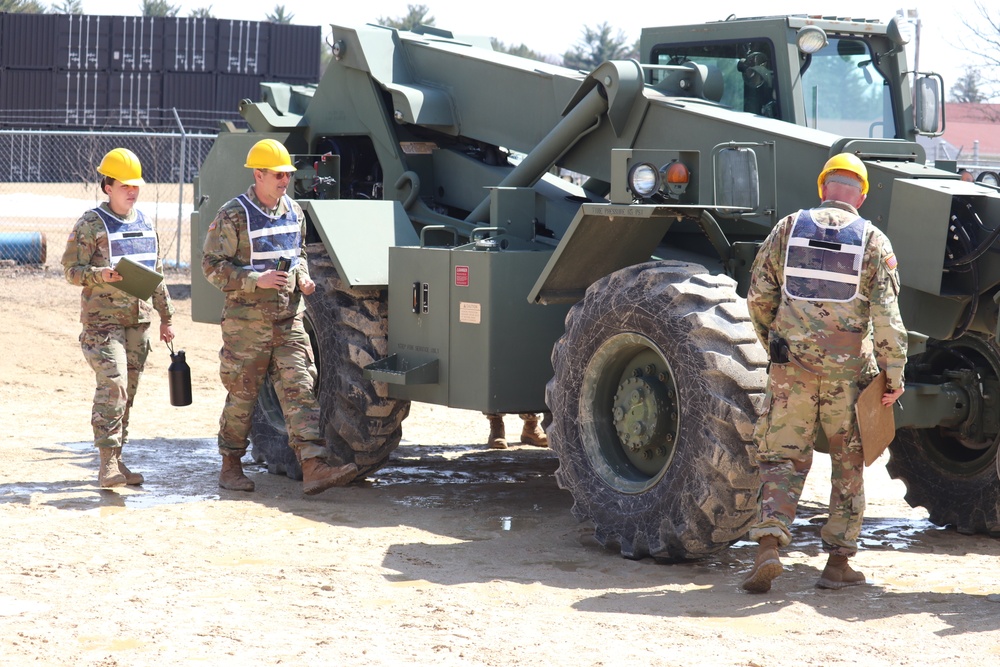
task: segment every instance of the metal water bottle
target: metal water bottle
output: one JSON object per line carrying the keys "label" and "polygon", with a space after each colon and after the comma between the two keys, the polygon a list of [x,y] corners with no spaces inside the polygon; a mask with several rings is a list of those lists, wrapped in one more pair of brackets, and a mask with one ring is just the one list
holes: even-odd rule
{"label": "metal water bottle", "polygon": [[168,371],[170,401],[172,406],[186,406],[192,404],[191,373],[185,357],[185,352],[182,350],[175,353],[172,344],[168,343],[170,351],[171,362]]}

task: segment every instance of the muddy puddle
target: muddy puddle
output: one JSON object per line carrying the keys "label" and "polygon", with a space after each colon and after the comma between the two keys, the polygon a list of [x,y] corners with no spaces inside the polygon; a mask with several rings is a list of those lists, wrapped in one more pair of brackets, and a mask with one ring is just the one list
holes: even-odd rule
{"label": "muddy puddle", "polygon": [[[481,445],[423,445],[404,441],[392,455],[389,464],[357,484],[375,491],[373,500],[390,504],[400,509],[444,509],[474,512],[487,530],[514,531],[538,526],[543,509],[550,511],[554,505],[564,506],[567,512],[572,499],[557,487],[554,474],[559,462],[551,450],[522,446],[500,451],[484,449]],[[79,469],[79,479],[62,482],[10,484],[0,486],[0,502],[43,503],[60,509],[91,510],[112,506],[141,510],[159,506],[220,500],[220,494],[215,482],[220,459],[213,438],[176,440],[138,440],[126,446],[126,462],[135,470],[143,473],[148,481],[141,486],[106,490],[96,488],[96,453],[89,442],[64,444],[63,454]],[[869,515],[865,521],[861,537],[862,548],[872,550],[922,551],[934,549],[926,544],[929,534],[935,544],[944,530],[913,514],[900,517]],[[797,549],[821,550],[820,529],[825,519],[825,506],[804,501],[793,529]],[[264,464],[255,464],[249,455],[243,460],[246,471],[253,477],[267,474]],[[733,547],[752,547],[751,542],[739,541]],[[281,483],[298,484],[282,478]]]}

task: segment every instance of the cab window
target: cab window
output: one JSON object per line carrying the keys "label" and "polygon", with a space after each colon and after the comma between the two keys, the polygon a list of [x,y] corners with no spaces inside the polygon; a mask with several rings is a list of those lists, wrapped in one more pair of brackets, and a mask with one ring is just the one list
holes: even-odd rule
{"label": "cab window", "polygon": [[[691,61],[716,69],[721,73],[723,81],[723,93],[719,103],[729,108],[774,118],[781,118],[773,67],[774,59],[773,45],[767,39],[735,42],[673,45],[658,47],[653,51],[653,62],[658,65],[683,65]],[[661,71],[653,71],[654,84],[666,75]]]}
{"label": "cab window", "polygon": [[895,134],[888,84],[874,66],[868,45],[864,40],[852,38],[837,38],[833,37],[825,47],[811,56],[802,75],[802,100],[808,126],[843,136],[878,138],[893,138]]}

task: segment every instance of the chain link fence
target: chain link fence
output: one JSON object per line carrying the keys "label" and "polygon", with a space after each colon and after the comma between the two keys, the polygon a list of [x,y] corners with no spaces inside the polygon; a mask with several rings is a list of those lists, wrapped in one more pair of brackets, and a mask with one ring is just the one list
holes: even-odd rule
{"label": "chain link fence", "polygon": [[154,220],[160,236],[161,252],[166,266],[184,268],[190,264],[190,240],[187,235],[193,198],[193,181],[215,138],[215,134],[190,134],[183,132],[97,132],[0,130],[0,263],[37,265],[48,268],[58,268],[69,232],[82,213],[106,200],[106,195],[100,192],[96,168],[105,153],[115,147],[125,147],[136,153],[142,163],[145,185],[140,190],[137,207]]}

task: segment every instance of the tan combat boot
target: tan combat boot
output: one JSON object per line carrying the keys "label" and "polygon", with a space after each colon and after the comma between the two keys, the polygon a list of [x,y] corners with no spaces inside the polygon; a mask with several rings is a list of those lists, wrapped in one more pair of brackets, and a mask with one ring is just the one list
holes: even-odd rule
{"label": "tan combat boot", "polygon": [[115,448],[109,447],[98,447],[100,457],[99,480],[100,487],[105,488],[109,488],[123,486],[126,484],[126,476],[119,471]]}
{"label": "tan combat boot", "polygon": [[241,455],[222,455],[222,466],[219,478],[219,487],[229,490],[244,491],[250,492],[254,491],[255,486],[253,481],[246,477],[242,469],[241,460]]}
{"label": "tan combat boot", "polygon": [[507,443],[505,433],[505,428],[502,415],[496,414],[491,414],[486,416],[488,417],[490,426],[490,432],[488,440],[488,446],[493,449],[507,449]]}
{"label": "tan combat boot", "polygon": [[769,535],[760,538],[758,551],[753,568],[741,584],[742,589],[751,593],[763,593],[770,590],[772,580],[781,574],[783,569],[779,559],[778,548],[778,537]]}
{"label": "tan combat boot", "polygon": [[545,433],[539,423],[537,415],[533,414],[522,414],[523,426],[520,438],[521,443],[539,447],[548,447],[548,441]]}
{"label": "tan combat boot", "polygon": [[115,447],[114,451],[117,462],[118,471],[125,476],[127,486],[128,485],[140,485],[144,482],[144,478],[142,474],[132,472],[127,468],[122,459],[122,447]]}
{"label": "tan combat boot", "polygon": [[309,458],[301,461],[303,477],[303,492],[307,495],[314,495],[335,486],[345,486],[354,479],[358,472],[357,466],[353,463],[335,467],[329,465],[320,458]]}
{"label": "tan combat boot", "polygon": [[820,588],[834,590],[866,583],[865,575],[851,568],[848,562],[848,557],[831,554],[816,586]]}

